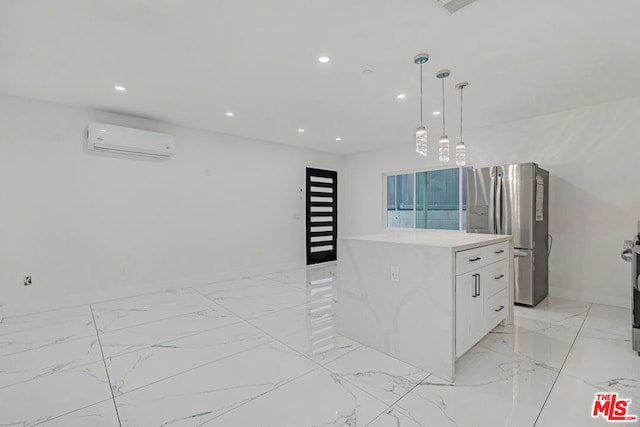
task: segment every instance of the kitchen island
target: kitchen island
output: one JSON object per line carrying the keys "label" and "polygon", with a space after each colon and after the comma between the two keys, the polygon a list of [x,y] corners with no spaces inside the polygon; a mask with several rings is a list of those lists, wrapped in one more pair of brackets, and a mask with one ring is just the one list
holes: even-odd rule
{"label": "kitchen island", "polygon": [[456,360],[501,322],[511,323],[513,318],[513,247],[510,235],[470,234],[457,231],[423,230],[407,230],[374,235],[340,238],[338,244],[338,329],[341,334],[429,372],[449,381],[454,381]]}

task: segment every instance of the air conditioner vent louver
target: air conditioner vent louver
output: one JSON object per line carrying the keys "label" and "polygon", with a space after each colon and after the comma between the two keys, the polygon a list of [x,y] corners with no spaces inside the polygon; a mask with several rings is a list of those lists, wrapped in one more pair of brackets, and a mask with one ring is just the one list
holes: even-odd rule
{"label": "air conditioner vent louver", "polygon": [[452,14],[469,5],[469,4],[473,3],[478,0],[433,0],[436,4],[442,7],[450,13]]}

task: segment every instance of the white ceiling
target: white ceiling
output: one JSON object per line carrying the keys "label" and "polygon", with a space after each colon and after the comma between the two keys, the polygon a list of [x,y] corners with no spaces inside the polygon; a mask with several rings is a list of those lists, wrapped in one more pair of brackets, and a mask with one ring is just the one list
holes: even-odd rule
{"label": "white ceiling", "polygon": [[[465,125],[467,129],[640,95],[640,24],[640,0],[480,0],[451,16],[431,0],[4,0],[0,2],[0,92],[156,119],[186,126],[339,153],[347,153],[396,144],[413,144],[415,127],[419,124],[419,67],[413,64],[413,55],[425,51],[432,57],[424,67],[426,120],[432,142],[441,131],[441,121],[429,113],[440,108],[440,82],[434,77],[437,70],[450,67],[451,75],[446,82],[448,135],[457,141],[459,94],[453,87],[460,80],[472,83],[465,91]],[[332,58],[328,64],[319,64],[316,58],[322,54]],[[126,93],[117,93],[113,88],[117,83],[127,87]],[[396,100],[398,93],[407,93],[406,100]],[[232,119],[225,116],[227,110],[237,114]]]}

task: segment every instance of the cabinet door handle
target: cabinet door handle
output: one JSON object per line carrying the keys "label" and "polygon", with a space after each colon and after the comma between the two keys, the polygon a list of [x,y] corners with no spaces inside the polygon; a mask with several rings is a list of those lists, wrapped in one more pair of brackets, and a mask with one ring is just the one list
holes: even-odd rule
{"label": "cabinet door handle", "polygon": [[477,296],[480,296],[481,280],[480,274],[476,275],[478,276],[478,285]]}
{"label": "cabinet door handle", "polygon": [[473,274],[474,281],[473,286],[473,292],[472,297],[475,298],[478,296],[477,293],[478,275],[479,274]]}
{"label": "cabinet door handle", "polygon": [[496,312],[497,312],[501,311],[504,307],[505,306],[501,305],[499,306],[497,306],[499,307],[493,310]]}
{"label": "cabinet door handle", "polygon": [[498,280],[504,277],[504,274],[499,274],[499,275],[494,277],[495,280]]}
{"label": "cabinet door handle", "polygon": [[494,251],[494,254],[500,254],[504,252],[504,250],[500,249],[501,250]]}
{"label": "cabinet door handle", "polygon": [[480,257],[474,257],[476,258],[471,258],[470,257],[469,262],[475,262],[480,260],[482,258]]}

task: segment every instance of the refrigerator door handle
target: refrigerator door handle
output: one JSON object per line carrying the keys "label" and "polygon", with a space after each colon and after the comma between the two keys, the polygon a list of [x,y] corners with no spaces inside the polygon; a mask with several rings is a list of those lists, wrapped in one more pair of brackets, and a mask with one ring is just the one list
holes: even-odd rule
{"label": "refrigerator door handle", "polygon": [[488,228],[489,228],[488,232],[491,234],[496,234],[495,219],[495,201],[496,193],[495,195],[496,185],[496,168],[492,167],[490,170],[490,188],[489,207]]}
{"label": "refrigerator door handle", "polygon": [[496,234],[503,234],[502,213],[502,175],[499,171],[497,174],[496,193],[495,213],[496,221]]}

